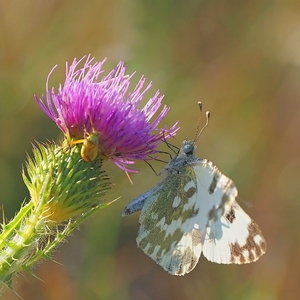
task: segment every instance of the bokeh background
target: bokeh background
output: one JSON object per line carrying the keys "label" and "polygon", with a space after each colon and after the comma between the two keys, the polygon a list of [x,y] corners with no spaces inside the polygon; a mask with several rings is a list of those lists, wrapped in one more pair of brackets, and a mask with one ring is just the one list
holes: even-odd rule
{"label": "bokeh background", "polygon": [[[122,196],[120,200],[91,218],[55,253],[54,258],[58,263],[45,261],[35,267],[36,278],[25,273],[14,279],[14,288],[25,300],[114,299],[126,300],[171,299],[298,299],[300,292],[300,241],[299,237],[300,217],[300,155],[300,2],[293,0],[218,1],[124,0],[101,1],[57,0],[38,1],[0,0],[0,177],[1,191],[0,204],[4,207],[6,218],[12,218],[28,193],[22,181],[20,170],[26,158],[26,152],[31,153],[31,142],[38,141],[57,140],[62,137],[57,127],[39,108],[33,98],[33,94],[40,95],[45,92],[45,80],[51,68],[59,64],[49,83],[56,87],[64,81],[65,62],[90,54],[98,60],[108,57],[105,68],[108,72],[120,60],[127,62],[129,72],[137,70],[137,79],[143,74],[154,82],[153,95],[157,88],[165,95],[164,103],[172,108],[162,125],[170,125],[179,119],[181,128],[172,143],[179,146],[183,138],[194,138],[199,115],[196,101],[202,101],[205,109],[211,111],[210,124],[198,142],[197,156],[211,159],[222,172],[232,178],[238,187],[241,205],[261,227],[268,244],[268,252],[257,263],[241,266],[212,264],[202,257],[194,271],[184,277],[173,277],[165,272],[137,248],[135,240],[138,228],[138,213],[122,219],[121,211],[128,202],[157,183],[159,179],[146,164],[138,164],[142,171],[132,177],[134,185],[130,184],[125,174],[109,162],[104,166],[115,185],[107,197],[111,199]],[[3,286],[0,298],[10,300],[19,299],[11,290]],[[153,167],[159,172],[165,165],[153,161]]]}

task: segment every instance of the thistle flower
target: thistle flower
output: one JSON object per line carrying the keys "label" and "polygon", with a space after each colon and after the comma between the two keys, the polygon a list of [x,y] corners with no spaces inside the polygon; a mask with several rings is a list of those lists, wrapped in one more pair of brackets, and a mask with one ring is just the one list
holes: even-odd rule
{"label": "thistle flower", "polygon": [[157,146],[164,140],[174,136],[178,128],[176,123],[168,129],[166,127],[157,128],[170,109],[165,106],[159,111],[163,97],[158,90],[143,108],[139,107],[144,96],[151,86],[151,82],[145,86],[146,77],[142,76],[132,92],[127,92],[134,73],[126,76],[126,68],[121,61],[109,74],[100,78],[105,59],[101,62],[95,62],[88,56],[82,68],[78,68],[79,64],[86,58],[84,57],[79,60],[74,60],[70,67],[66,66],[66,79],[64,85],[60,85],[56,93],[54,88],[49,89],[49,79],[55,67],[50,71],[46,84],[46,97],[39,98],[35,96],[36,101],[46,114],[54,121],[64,134],[68,145],[81,144],[81,155],[84,160],[89,161],[99,158],[103,160],[112,159],[117,166],[126,171],[135,172],[135,170],[129,169],[127,165],[133,164],[136,160],[148,160],[153,159],[153,155],[157,154]]}
{"label": "thistle flower", "polygon": [[64,85],[59,87],[57,93],[53,87],[50,91],[47,84],[54,69],[49,73],[46,84],[46,97],[34,97],[39,105],[64,133],[65,139],[62,145],[53,142],[46,145],[37,143],[33,150],[34,158],[28,157],[27,163],[23,171],[23,179],[29,190],[31,199],[22,206],[14,218],[8,223],[2,222],[0,236],[0,281],[12,288],[12,277],[20,271],[32,272],[33,265],[42,258],[51,258],[52,251],[68,237],[70,233],[95,212],[116,201],[107,201],[104,197],[110,188],[110,181],[102,167],[103,160],[110,159],[123,170],[134,172],[126,167],[138,160],[151,160],[157,152],[157,146],[163,141],[175,135],[178,128],[176,123],[168,129],[157,127],[170,109],[165,106],[160,109],[163,96],[157,91],[144,107],[140,107],[144,95],[151,88],[151,83],[145,86],[145,78],[142,76],[132,92],[128,92],[131,79],[134,74],[125,75],[126,68],[122,62],[107,75],[100,78],[104,61],[93,63],[93,59],[88,56],[82,68],[78,68],[84,57],[77,62],[76,58],[66,72],[66,79]]}

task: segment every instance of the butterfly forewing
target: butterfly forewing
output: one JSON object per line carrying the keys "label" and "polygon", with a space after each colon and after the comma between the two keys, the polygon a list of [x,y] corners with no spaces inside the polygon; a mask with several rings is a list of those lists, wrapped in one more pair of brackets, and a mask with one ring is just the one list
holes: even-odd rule
{"label": "butterfly forewing", "polygon": [[243,210],[235,201],[219,220],[210,220],[206,233],[203,248],[203,255],[209,260],[213,262],[227,264],[235,263],[238,264],[250,263],[255,261],[266,252],[266,243],[261,231],[258,226]]}

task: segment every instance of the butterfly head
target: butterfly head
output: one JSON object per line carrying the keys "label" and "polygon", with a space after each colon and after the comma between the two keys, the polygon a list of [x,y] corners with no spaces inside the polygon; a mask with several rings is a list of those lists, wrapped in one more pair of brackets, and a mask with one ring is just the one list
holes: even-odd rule
{"label": "butterfly head", "polygon": [[189,140],[184,140],[181,147],[180,151],[181,153],[186,155],[188,156],[190,155],[194,155],[195,150],[196,146],[195,146],[194,142],[193,142]]}

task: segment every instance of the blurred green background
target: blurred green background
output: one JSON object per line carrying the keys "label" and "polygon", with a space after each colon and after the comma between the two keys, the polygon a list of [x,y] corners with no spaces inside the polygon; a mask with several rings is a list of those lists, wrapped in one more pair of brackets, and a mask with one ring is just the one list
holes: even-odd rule
{"label": "blurred green background", "polygon": [[[60,0],[34,1],[0,0],[0,167],[1,201],[7,218],[12,218],[28,193],[22,180],[20,171],[27,153],[31,154],[31,142],[61,139],[59,128],[39,109],[33,98],[33,94],[40,95],[45,92],[46,77],[53,66],[59,64],[49,83],[56,88],[64,79],[66,62],[90,53],[98,60],[108,57],[105,68],[108,72],[120,60],[127,62],[129,72],[137,70],[136,80],[143,74],[154,82],[153,95],[157,88],[165,95],[164,103],[172,108],[162,125],[170,125],[179,119],[181,128],[172,144],[179,145],[185,137],[194,138],[199,115],[196,101],[203,101],[204,109],[211,112],[210,124],[198,142],[197,156],[211,159],[220,170],[234,180],[239,190],[239,202],[260,226],[266,238],[268,246],[267,254],[256,263],[242,266],[212,264],[202,257],[194,271],[184,277],[173,277],[165,272],[137,248],[135,240],[138,228],[138,213],[122,219],[121,211],[132,199],[156,184],[160,180],[145,163],[139,164],[141,171],[132,177],[134,185],[130,184],[125,174],[108,161],[105,168],[116,185],[107,196],[110,200],[122,195],[120,200],[91,218],[55,253],[54,258],[58,263],[46,261],[36,266],[35,273],[40,280],[24,273],[14,279],[15,290],[26,300],[113,299],[127,300],[170,299],[298,299],[300,292],[300,241],[299,237],[300,213],[300,171],[300,2],[289,0],[216,1],[126,0],[98,1]],[[4,287],[1,292],[2,299],[19,299],[13,292]],[[152,166],[159,172],[165,165],[155,161]]]}

